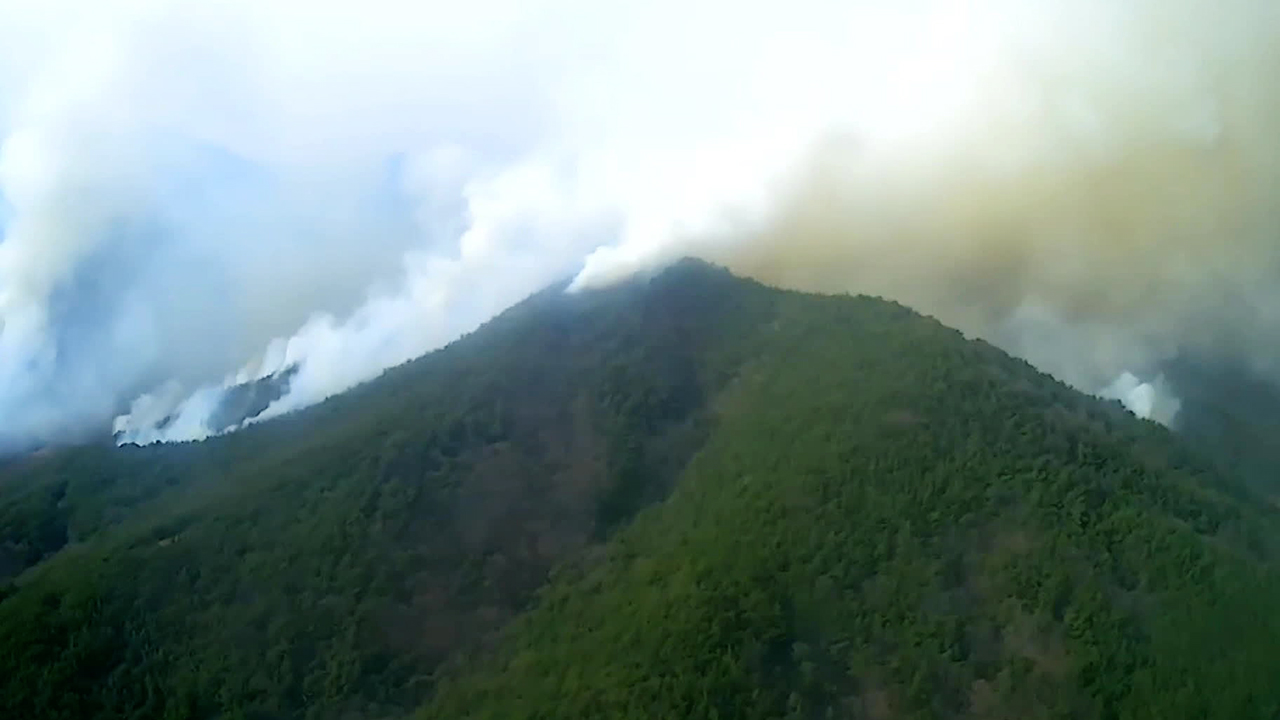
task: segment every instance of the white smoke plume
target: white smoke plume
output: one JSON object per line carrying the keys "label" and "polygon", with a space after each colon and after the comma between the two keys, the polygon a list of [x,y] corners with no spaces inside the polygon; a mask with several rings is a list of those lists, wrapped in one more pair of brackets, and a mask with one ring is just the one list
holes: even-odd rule
{"label": "white smoke plume", "polygon": [[552,279],[582,267],[574,287],[595,286],[685,254],[702,255],[780,285],[891,296],[993,341],[1088,391],[1120,398],[1136,413],[1170,423],[1178,407],[1158,373],[1161,362],[1186,349],[1220,352],[1269,372],[1278,366],[1265,337],[1279,329],[1280,89],[1270,78],[1280,59],[1280,9],[1267,0],[972,0],[729,2],[608,4],[576,0],[333,3],[290,0],[0,0],[0,448],[53,441],[114,426],[125,441],[197,439],[220,430],[211,419],[228,387],[297,368],[287,389],[259,419],[311,404],[448,341]]}

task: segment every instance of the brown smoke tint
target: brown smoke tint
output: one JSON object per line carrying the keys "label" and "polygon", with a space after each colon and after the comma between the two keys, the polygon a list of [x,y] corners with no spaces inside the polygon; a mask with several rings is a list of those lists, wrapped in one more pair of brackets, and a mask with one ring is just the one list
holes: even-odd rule
{"label": "brown smoke tint", "polygon": [[1265,371],[1276,371],[1280,336],[1280,82],[1280,25],[1274,5],[1268,2],[1175,0],[1171,2],[1084,3],[1068,13],[1058,31],[1011,54],[981,106],[960,120],[940,119],[938,132],[888,147],[854,133],[825,138],[787,186],[770,221],[706,252],[737,269],[778,284],[806,289],[877,294],[900,300],[970,332],[987,337],[1084,389],[1097,390],[1125,370],[1148,372],[1178,352],[1229,354]]}

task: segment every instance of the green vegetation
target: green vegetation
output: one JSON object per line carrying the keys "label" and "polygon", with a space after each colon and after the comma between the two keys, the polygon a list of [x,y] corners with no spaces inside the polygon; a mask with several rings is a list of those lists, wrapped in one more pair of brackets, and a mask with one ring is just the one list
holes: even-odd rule
{"label": "green vegetation", "polygon": [[579,297],[548,289],[464,339],[314,409],[207,443],[151,448],[79,448],[13,463],[0,477],[0,718],[421,718],[1277,717],[1280,713],[1278,510],[1198,459],[1164,429],[1066,388],[1021,362],[895,304],[871,298],[823,297],[770,290],[692,261],[651,278]]}

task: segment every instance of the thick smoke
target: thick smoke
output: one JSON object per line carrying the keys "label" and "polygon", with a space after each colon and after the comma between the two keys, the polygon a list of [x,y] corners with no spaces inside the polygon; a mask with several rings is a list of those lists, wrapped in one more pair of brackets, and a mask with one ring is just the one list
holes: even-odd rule
{"label": "thick smoke", "polygon": [[422,10],[387,2],[362,3],[359,14],[325,2],[0,2],[0,316],[0,451],[110,430],[112,417],[127,437],[145,440],[203,437],[222,402],[222,388],[270,374],[305,357],[275,412],[313,402],[453,337],[541,284],[568,272],[605,233],[594,209],[577,207],[539,154],[552,99],[538,73],[554,76],[556,62],[535,41],[540,26],[521,21],[518,4],[498,1]]}
{"label": "thick smoke", "polygon": [[[590,259],[578,285],[587,287],[635,264],[670,256],[691,247],[769,282],[812,290],[865,292],[893,297],[995,342],[1083,389],[1122,400],[1137,415],[1174,423],[1180,405],[1160,370],[1183,355],[1231,358],[1276,379],[1280,364],[1280,225],[1280,90],[1265,69],[1280,64],[1280,5],[1252,0],[1148,2],[1128,1],[941,4],[908,35],[892,37],[899,49],[878,58],[877,70],[897,86],[892,117],[858,118],[824,134],[811,152],[778,182],[766,219],[706,237],[604,249]],[[858,93],[856,83],[830,91]]]}
{"label": "thick smoke", "polygon": [[1280,10],[1266,0],[939,0],[771,3],[658,1],[625,7],[575,0],[336,4],[285,0],[0,1],[0,447],[47,442],[111,426],[128,442],[197,438],[311,404],[450,340],[546,282],[581,267],[575,287],[592,287],[685,254],[702,255],[780,285],[892,296],[1015,352],[1083,389],[1120,398],[1136,413],[1173,423],[1179,402],[1161,372],[1180,354],[1221,355],[1274,378],[1280,361],[1266,339],[1280,328],[1280,204],[1280,88],[1269,78],[1280,62]]}

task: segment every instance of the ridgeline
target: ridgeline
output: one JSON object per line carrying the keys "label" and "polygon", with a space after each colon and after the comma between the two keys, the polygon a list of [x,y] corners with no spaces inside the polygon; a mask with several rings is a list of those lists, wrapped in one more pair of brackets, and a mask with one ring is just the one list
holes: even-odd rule
{"label": "ridgeline", "polygon": [[30,456],[0,469],[0,717],[273,720],[299,718],[1274,718],[1280,715],[1280,565],[1280,509],[1164,428],[1066,387],[1022,362],[892,302],[866,297],[808,295],[772,289],[696,261],[683,261],[655,275],[583,295],[549,287],[454,343],[319,406],[202,443],[140,447],[86,446]]}

